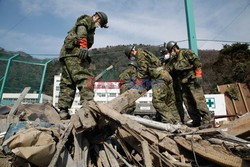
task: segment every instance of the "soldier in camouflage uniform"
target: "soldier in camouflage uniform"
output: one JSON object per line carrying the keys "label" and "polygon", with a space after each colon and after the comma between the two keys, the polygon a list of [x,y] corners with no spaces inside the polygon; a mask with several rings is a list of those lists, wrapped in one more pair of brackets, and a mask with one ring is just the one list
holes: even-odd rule
{"label": "soldier in camouflage uniform", "polygon": [[156,118],[159,121],[167,123],[178,123],[180,120],[175,104],[175,98],[172,85],[172,79],[168,72],[167,71],[163,69],[161,62],[155,55],[148,51],[140,49],[136,49],[135,46],[129,46],[125,51],[126,56],[131,60],[132,59],[136,59],[138,66],[137,71],[137,75],[136,84],[138,85],[142,85],[142,82],[146,80],[150,80],[151,84],[150,83],[150,87],[145,87],[149,90],[151,88],[152,88],[153,96],[152,103],[157,112]]}
{"label": "soldier in camouflage uniform", "polygon": [[[119,75],[120,82],[119,84],[120,90],[120,94],[121,94],[128,90],[132,88],[134,88],[136,76],[137,65],[136,61],[130,61],[128,64],[128,68]],[[136,106],[135,103],[130,107],[129,107],[124,111],[122,112],[126,113],[130,113],[129,114],[133,112],[134,111]]]}
{"label": "soldier in camouflage uniform", "polygon": [[188,118],[186,113],[185,115],[185,111],[183,105],[183,101],[186,107],[187,106],[186,102],[187,101],[183,99],[182,92],[178,83],[178,80],[177,75],[174,70],[171,71],[169,67],[170,58],[170,54],[169,54],[167,49],[165,45],[167,43],[164,43],[164,48],[163,46],[160,50],[160,55],[159,59],[161,60],[164,67],[170,74],[173,80],[173,87],[175,95],[176,102],[176,107],[180,116],[181,122],[183,123],[187,122]]}
{"label": "soldier in camouflage uniform", "polygon": [[107,24],[108,20],[107,15],[103,12],[96,12],[92,17],[87,15],[83,15],[78,18],[74,26],[68,33],[64,41],[60,54],[60,61],[62,65],[62,73],[60,85],[60,92],[59,96],[58,107],[60,110],[60,115],[61,119],[66,119],[70,118],[68,110],[71,106],[73,102],[77,87],[80,93],[81,104],[86,105],[88,101],[92,100],[94,96],[93,88],[87,88],[87,79],[94,77],[94,73],[93,64],[91,64],[91,58],[89,57],[88,50],[93,45],[94,41],[94,36],[96,28],[100,27],[103,28],[107,28]]}
{"label": "soldier in camouflage uniform", "polygon": [[193,121],[187,124],[188,126],[195,127],[205,128],[210,126],[211,115],[206,104],[205,98],[201,84],[202,84],[202,78],[201,63],[199,57],[197,56],[190,50],[179,49],[177,43],[173,41],[169,41],[167,45],[167,49],[171,57],[168,63],[167,68],[175,74],[176,76],[179,87],[179,91],[181,91],[180,95],[182,95],[182,100],[188,100],[184,103],[187,104],[187,109],[190,116]]}

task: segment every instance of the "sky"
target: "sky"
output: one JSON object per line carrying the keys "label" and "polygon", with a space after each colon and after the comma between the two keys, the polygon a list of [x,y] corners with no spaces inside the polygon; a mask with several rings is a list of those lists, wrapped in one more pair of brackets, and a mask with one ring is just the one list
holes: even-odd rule
{"label": "sky", "polygon": [[[96,29],[95,42],[92,48],[100,48],[108,46],[124,45],[129,44],[142,44],[159,45],[171,40],[180,41],[188,39],[187,32],[185,11],[184,0],[0,0],[0,47],[10,51],[23,51],[30,54],[39,56],[41,54],[49,56],[57,55],[59,53],[65,37],[79,16],[86,14],[91,16],[97,11],[104,11],[108,16],[109,29]],[[221,40],[250,42],[250,0],[193,0],[193,7],[194,11],[196,33],[197,39]],[[217,42],[206,42],[198,41],[198,49],[221,49],[225,43]],[[187,48],[189,43],[186,41],[177,43],[182,47]]]}

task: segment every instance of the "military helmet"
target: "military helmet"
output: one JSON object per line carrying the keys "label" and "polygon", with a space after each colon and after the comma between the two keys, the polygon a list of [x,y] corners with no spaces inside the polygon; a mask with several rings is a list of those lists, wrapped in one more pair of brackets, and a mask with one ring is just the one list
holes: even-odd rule
{"label": "military helmet", "polygon": [[160,50],[161,55],[164,55],[168,53],[168,51],[166,47],[164,46],[165,47],[161,47]]}
{"label": "military helmet", "polygon": [[108,19],[107,15],[103,12],[99,12],[101,11],[94,13],[99,16],[101,20],[101,24],[100,22],[101,28],[108,28],[107,23],[108,23]]}
{"label": "military helmet", "polygon": [[129,61],[128,66],[133,66],[137,68],[138,66],[136,61]]}
{"label": "military helmet", "polygon": [[130,57],[131,51],[136,48],[135,47],[134,45],[130,45],[132,46],[128,46],[125,50],[125,54],[129,59]]}
{"label": "military helmet", "polygon": [[170,52],[173,47],[177,45],[177,42],[173,41],[169,41],[167,44],[167,50]]}

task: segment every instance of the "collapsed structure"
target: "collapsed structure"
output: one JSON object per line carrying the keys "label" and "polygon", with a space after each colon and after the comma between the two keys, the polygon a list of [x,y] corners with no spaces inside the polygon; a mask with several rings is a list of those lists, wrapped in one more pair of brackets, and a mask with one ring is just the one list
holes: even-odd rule
{"label": "collapsed structure", "polygon": [[55,108],[49,104],[42,104],[20,105],[21,98],[11,109],[10,113],[7,118],[1,120],[1,132],[5,131],[2,124],[11,123],[5,135],[2,135],[3,141],[2,146],[3,152],[11,157],[13,166],[24,166],[28,164],[36,166],[105,166],[144,166],[148,167],[155,166],[195,166],[210,165],[233,166],[249,166],[250,162],[250,144],[249,140],[250,126],[250,114],[248,113],[240,118],[218,128],[213,128],[200,130],[197,128],[190,128],[184,125],[165,124],[120,113],[124,109],[133,104],[135,100],[142,96],[147,90],[141,90],[131,89],[106,104],[97,104],[93,102],[86,108],[82,108],[72,115],[71,120],[62,122],[59,117]]}

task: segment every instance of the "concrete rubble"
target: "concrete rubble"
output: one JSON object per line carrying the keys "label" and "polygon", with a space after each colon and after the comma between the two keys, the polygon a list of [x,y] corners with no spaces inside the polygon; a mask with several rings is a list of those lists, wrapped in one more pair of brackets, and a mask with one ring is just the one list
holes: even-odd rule
{"label": "concrete rubble", "polygon": [[[67,121],[61,121],[56,109],[50,104],[28,104],[24,105],[20,104],[16,107],[13,118],[10,120],[8,115],[2,115],[0,123],[1,129],[0,137],[2,141],[2,150],[5,156],[0,156],[0,160],[6,157],[12,166],[66,166],[70,167],[75,166],[95,166],[99,167],[138,166],[144,166],[148,167],[157,166],[178,166],[182,167],[195,166],[250,166],[250,113],[245,114],[239,118],[217,128],[204,129],[192,128],[179,124],[175,125],[169,124],[165,124],[120,113],[127,107],[144,94],[147,90],[141,90],[131,89],[106,104],[98,104],[90,101],[89,106],[80,109]],[[4,129],[2,125],[10,122],[8,129]]]}

